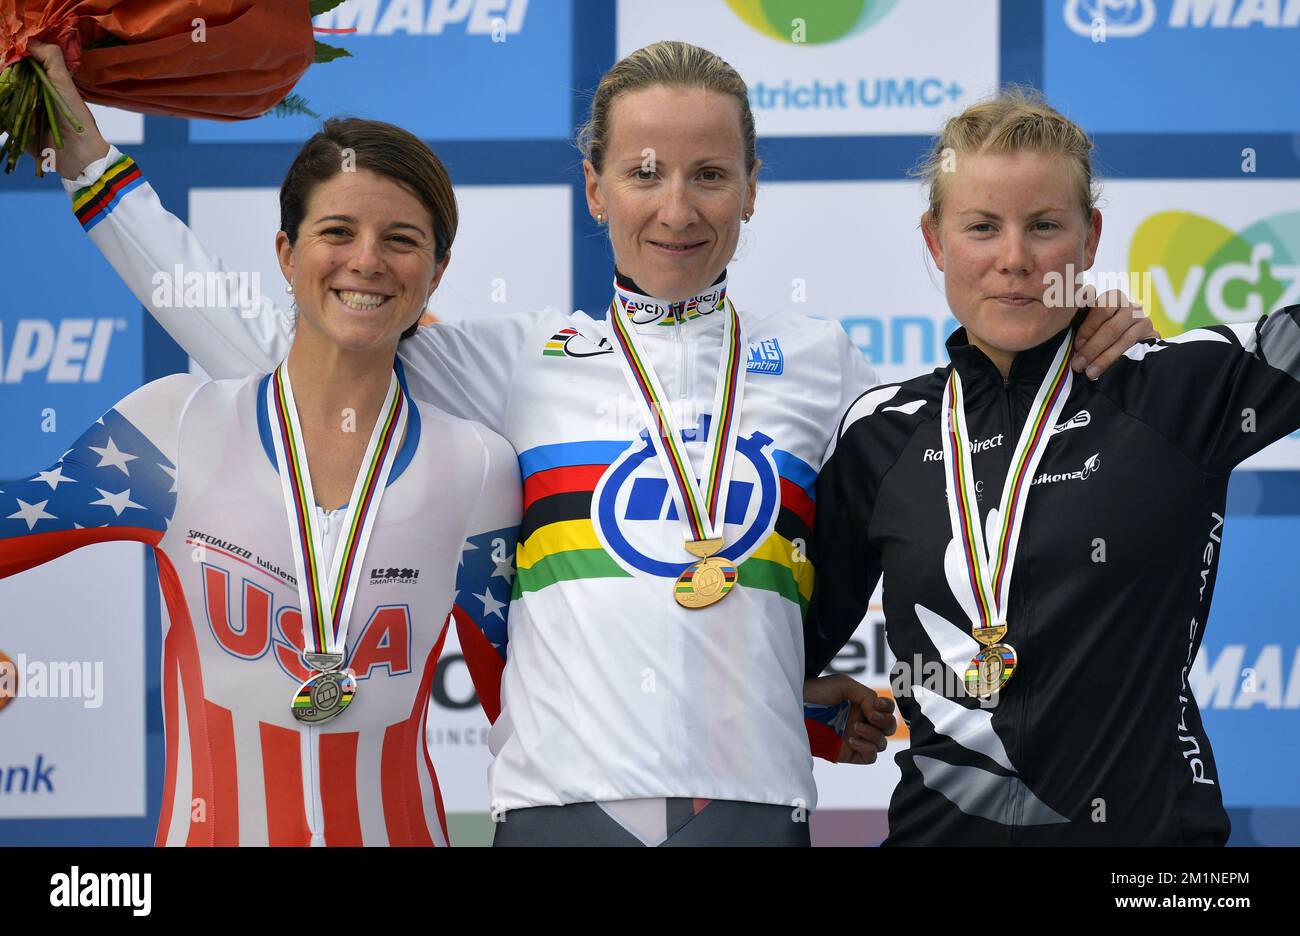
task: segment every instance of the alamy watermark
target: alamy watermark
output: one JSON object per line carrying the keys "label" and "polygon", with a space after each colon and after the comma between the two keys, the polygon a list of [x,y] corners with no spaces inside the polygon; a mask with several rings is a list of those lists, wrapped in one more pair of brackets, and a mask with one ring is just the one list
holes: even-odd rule
{"label": "alamy watermark", "polygon": [[1067,264],[1064,275],[1054,270],[1044,276],[1045,291],[1041,301],[1046,308],[1082,308],[1091,306],[1093,301],[1092,290],[1098,295],[1114,290],[1123,293],[1132,305],[1148,310],[1152,309],[1154,296],[1151,273],[1147,271],[1079,271],[1071,264]]}
{"label": "alamy watermark", "polygon": [[0,699],[9,700],[20,698],[82,698],[84,708],[96,709],[103,705],[103,661],[51,661],[29,660],[25,654],[18,653],[15,660],[0,659]]}
{"label": "alamy watermark", "polygon": [[172,271],[157,270],[150,280],[154,288],[150,298],[154,309],[172,308],[205,309],[239,308],[242,318],[256,318],[261,314],[263,301],[260,272],[256,271],[245,272],[185,270],[182,264],[175,264]]}

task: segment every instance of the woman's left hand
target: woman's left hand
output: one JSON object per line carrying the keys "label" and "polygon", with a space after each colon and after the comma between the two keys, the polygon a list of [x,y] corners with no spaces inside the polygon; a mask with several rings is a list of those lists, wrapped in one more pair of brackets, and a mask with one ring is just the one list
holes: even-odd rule
{"label": "woman's left hand", "polygon": [[895,733],[897,725],[893,712],[895,707],[892,699],[878,697],[874,690],[843,674],[805,680],[804,701],[824,705],[838,705],[845,701],[853,703],[844,732],[839,757],[840,763],[872,764],[887,745],[887,737]]}
{"label": "woman's left hand", "polygon": [[1076,338],[1075,353],[1070,365],[1076,373],[1083,373],[1090,379],[1095,380],[1132,346],[1142,340],[1161,337],[1139,304],[1133,303],[1119,290],[1111,290],[1096,297],[1086,318],[1079,328]]}

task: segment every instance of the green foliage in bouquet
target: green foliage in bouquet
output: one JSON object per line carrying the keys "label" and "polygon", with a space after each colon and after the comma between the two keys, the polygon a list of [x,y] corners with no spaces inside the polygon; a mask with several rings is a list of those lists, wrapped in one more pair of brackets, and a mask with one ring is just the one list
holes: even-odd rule
{"label": "green foliage in bouquet", "polygon": [[[0,159],[4,164],[5,174],[11,174],[20,157],[32,144],[42,140],[48,128],[56,148],[63,148],[62,137],[56,112],[62,112],[77,134],[84,132],[84,128],[75,118],[69,105],[53,86],[39,63],[33,58],[23,58],[0,72],[0,131],[8,135],[0,147]],[[37,161],[37,175],[43,177],[40,160]]]}

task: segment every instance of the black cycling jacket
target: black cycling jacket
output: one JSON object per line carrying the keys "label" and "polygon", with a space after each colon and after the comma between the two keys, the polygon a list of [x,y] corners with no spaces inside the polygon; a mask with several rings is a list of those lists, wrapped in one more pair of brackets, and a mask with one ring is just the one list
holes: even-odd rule
{"label": "black cycling jacket", "polygon": [[[945,572],[944,555],[952,540],[946,503],[939,411],[949,369],[867,391],[846,413],[818,483],[814,555],[817,581],[805,628],[808,674],[819,674],[856,628],[882,573],[888,644],[898,660],[890,677],[911,734],[911,748],[898,756],[902,777],[890,803],[888,844],[1223,844],[1230,831],[1214,760],[1187,677],[1210,609],[1223,534],[1228,473],[1245,458],[1300,426],[1300,306],[1290,306],[1252,324],[1217,326],[1135,346],[1095,383],[1077,375],[1031,486],[1005,618],[1020,664],[992,707],[966,695],[961,677],[977,646]],[[947,343],[962,380],[981,518],[998,505],[1009,461],[1039,385],[1065,332],[1017,356],[1006,380],[960,328]]]}

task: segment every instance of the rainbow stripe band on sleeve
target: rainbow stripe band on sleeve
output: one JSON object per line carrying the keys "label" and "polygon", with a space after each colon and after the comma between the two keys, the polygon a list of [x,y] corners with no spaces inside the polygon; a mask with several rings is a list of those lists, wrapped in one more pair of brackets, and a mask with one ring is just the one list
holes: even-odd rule
{"label": "rainbow stripe band on sleeve", "polygon": [[125,194],[143,183],[143,178],[138,166],[130,156],[122,155],[110,165],[96,182],[77,191],[73,198],[73,209],[84,230],[88,232],[101,220],[106,217]]}

